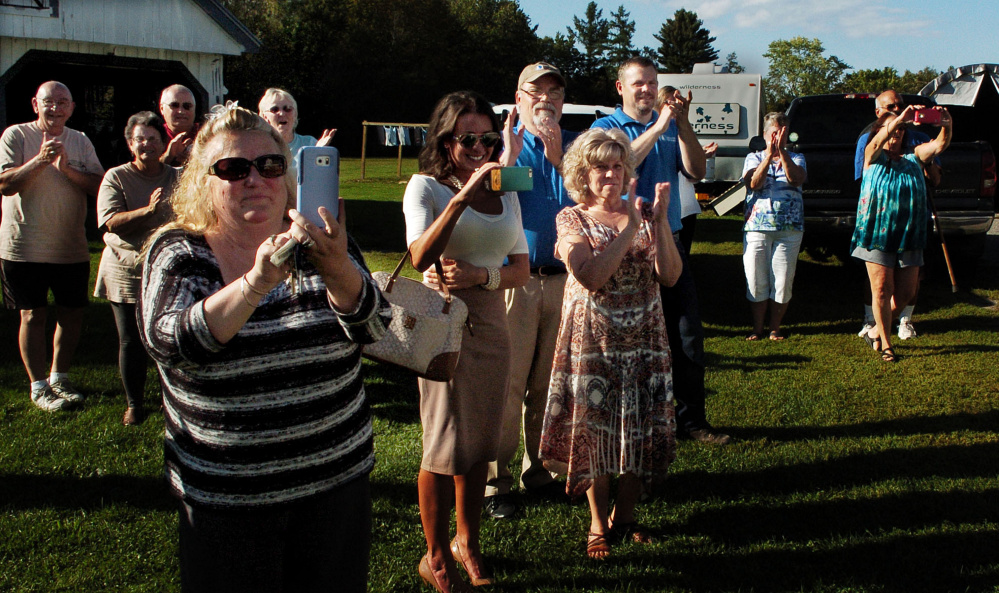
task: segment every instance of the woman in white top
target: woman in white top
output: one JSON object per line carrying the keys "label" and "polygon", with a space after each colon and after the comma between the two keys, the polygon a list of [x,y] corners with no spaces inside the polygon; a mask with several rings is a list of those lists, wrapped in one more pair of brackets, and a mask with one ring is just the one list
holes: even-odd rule
{"label": "woman in white top", "polygon": [[[418,483],[420,512],[429,551],[420,562],[419,575],[430,585],[443,593],[469,590],[458,574],[456,563],[464,566],[473,585],[491,584],[483,564],[479,541],[479,526],[488,462],[496,459],[502,414],[508,385],[509,345],[503,289],[524,285],[529,277],[528,250],[516,194],[487,191],[484,182],[490,171],[500,166],[495,162],[500,135],[495,117],[487,101],[477,93],[457,92],[442,97],[431,116],[426,143],[419,156],[420,172],[408,184],[403,203],[412,262],[430,284],[442,282],[468,306],[471,329],[464,332],[460,356],[453,380],[447,383],[419,380],[424,451]],[[456,500],[457,535],[449,546],[450,500]],[[432,266],[441,257],[444,277],[438,277]]]}

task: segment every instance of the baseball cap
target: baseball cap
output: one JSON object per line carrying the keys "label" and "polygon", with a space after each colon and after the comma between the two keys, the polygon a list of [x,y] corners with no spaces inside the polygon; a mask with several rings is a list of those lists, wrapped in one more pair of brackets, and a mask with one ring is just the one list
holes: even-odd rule
{"label": "baseball cap", "polygon": [[529,65],[522,70],[518,82],[518,88],[529,82],[533,82],[547,75],[551,75],[557,78],[564,88],[566,85],[565,79],[559,70],[550,64],[543,62],[539,62],[534,64]]}

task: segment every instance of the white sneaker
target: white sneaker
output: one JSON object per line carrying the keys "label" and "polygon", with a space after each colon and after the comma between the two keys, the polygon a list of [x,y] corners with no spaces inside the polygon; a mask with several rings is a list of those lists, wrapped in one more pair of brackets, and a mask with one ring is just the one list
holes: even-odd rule
{"label": "white sneaker", "polygon": [[898,333],[898,339],[905,340],[916,337],[917,333],[909,317],[904,317],[900,319]]}
{"label": "white sneaker", "polygon": [[31,400],[39,408],[50,412],[55,411],[65,410],[69,408],[73,405],[70,401],[59,397],[55,394],[48,384],[42,389],[31,389]]}
{"label": "white sneaker", "polygon": [[73,404],[81,404],[84,400],[84,396],[67,378],[50,384],[52,392],[58,397]]}
{"label": "white sneaker", "polygon": [[869,322],[865,321],[863,327],[857,335],[862,338],[869,334],[870,330],[876,326]]}

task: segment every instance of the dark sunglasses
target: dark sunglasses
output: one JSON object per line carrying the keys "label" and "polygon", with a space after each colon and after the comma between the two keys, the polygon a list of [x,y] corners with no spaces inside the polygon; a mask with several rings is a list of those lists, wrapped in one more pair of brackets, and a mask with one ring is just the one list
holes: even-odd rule
{"label": "dark sunglasses", "polygon": [[467,149],[473,149],[477,142],[481,142],[485,148],[490,148],[496,145],[501,140],[501,135],[496,132],[489,132],[482,134],[467,133],[459,135],[455,135],[454,139],[458,141],[461,145]]}
{"label": "dark sunglasses", "polygon": [[905,104],[900,102],[898,103],[894,103],[883,105],[883,109],[890,111],[894,111],[897,109],[901,110],[905,108]]}
{"label": "dark sunglasses", "polygon": [[256,168],[262,178],[275,178],[284,175],[287,170],[287,164],[284,156],[278,154],[262,155],[253,160],[237,157],[224,158],[217,161],[209,168],[209,173],[225,181],[238,181],[248,177],[252,166]]}
{"label": "dark sunglasses", "polygon": [[194,104],[190,102],[184,102],[182,103],[174,101],[167,104],[168,107],[172,109],[177,109],[182,107],[185,110],[191,110],[194,108]]}

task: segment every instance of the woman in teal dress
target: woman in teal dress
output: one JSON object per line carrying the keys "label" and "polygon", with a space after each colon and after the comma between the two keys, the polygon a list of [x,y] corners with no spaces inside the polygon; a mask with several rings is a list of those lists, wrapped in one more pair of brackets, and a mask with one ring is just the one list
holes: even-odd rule
{"label": "woman in teal dress", "polygon": [[908,106],[900,115],[888,114],[882,117],[865,150],[865,164],[855,230],[851,243],[852,255],[865,262],[870,280],[875,327],[864,338],[876,350],[880,350],[883,361],[894,362],[898,360],[891,343],[891,322],[914,298],[927,235],[927,197],[922,165],[930,162],[949,146],[952,133],[952,120],[945,108],[933,107],[941,112],[940,132],[932,141],[916,146],[911,154],[904,154],[903,134],[907,125],[911,125],[918,106]]}

